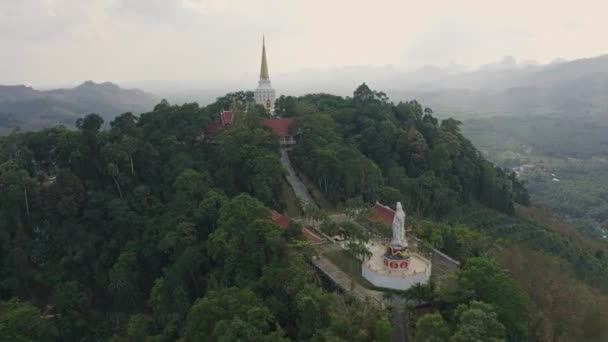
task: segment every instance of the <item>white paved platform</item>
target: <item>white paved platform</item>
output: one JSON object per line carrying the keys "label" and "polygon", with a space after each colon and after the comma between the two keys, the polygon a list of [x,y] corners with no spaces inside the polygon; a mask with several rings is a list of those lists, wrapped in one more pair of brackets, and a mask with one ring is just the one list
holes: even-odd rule
{"label": "white paved platform", "polygon": [[365,261],[362,265],[362,276],[376,286],[391,289],[405,290],[418,283],[424,284],[429,281],[431,274],[431,262],[427,259],[415,253],[411,254],[409,267],[405,269],[391,269],[384,266],[384,256],[386,249],[383,243],[377,242],[370,242],[367,247],[372,254],[370,258]]}

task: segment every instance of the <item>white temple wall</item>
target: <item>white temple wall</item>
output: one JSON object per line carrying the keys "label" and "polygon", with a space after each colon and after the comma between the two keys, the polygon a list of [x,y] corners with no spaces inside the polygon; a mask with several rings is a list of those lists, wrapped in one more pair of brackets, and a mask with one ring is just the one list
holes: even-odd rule
{"label": "white temple wall", "polygon": [[406,290],[417,284],[427,284],[431,275],[431,265],[429,264],[428,268],[423,272],[417,274],[400,276],[396,275],[392,276],[379,274],[373,271],[364,263],[362,265],[362,276],[375,286],[385,288],[400,290]]}

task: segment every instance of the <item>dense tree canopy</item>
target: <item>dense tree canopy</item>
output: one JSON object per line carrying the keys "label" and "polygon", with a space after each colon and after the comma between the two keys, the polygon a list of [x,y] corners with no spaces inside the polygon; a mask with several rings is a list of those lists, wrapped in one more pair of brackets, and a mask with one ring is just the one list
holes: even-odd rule
{"label": "dense tree canopy", "polygon": [[[284,173],[277,136],[259,121],[268,114],[253,103],[250,91],[227,94],[205,108],[195,103],[176,106],[162,100],[150,113],[118,115],[104,131],[102,118],[93,113],[79,120],[75,131],[59,127],[36,132],[14,134],[0,139],[0,335],[7,340],[56,340],[77,341],[85,339],[172,341],[234,341],[326,340],[331,341],[390,341],[393,331],[387,314],[370,305],[326,291],[307,262],[311,248],[302,242],[296,228],[282,229],[271,221],[271,208],[281,211],[286,207]],[[296,118],[291,129],[298,142],[290,153],[295,166],[333,203],[349,206],[348,216],[355,216],[376,200],[389,204],[401,200],[417,217],[440,218],[463,202],[475,202],[511,215],[514,201],[528,203],[527,192],[514,176],[484,160],[459,131],[460,122],[450,119],[439,121],[416,101],[392,104],[385,95],[362,84],[350,99],[326,94],[278,98],[276,107],[279,114]],[[413,333],[421,341],[524,340],[528,337],[528,301],[516,284],[493,260],[484,256],[488,240],[474,228],[420,220],[416,225],[417,234],[463,261],[465,266],[440,288],[419,286],[410,293],[442,310],[418,320]],[[337,227],[315,205],[302,206],[304,220],[322,222],[321,230],[334,234],[340,228],[357,241],[367,241],[368,234],[352,223]],[[210,135],[206,129],[227,108],[236,114],[233,124]],[[20,332],[25,323],[36,328]]]}
{"label": "dense tree canopy", "polygon": [[350,198],[359,196],[370,202],[380,199],[399,199],[405,203],[408,211],[431,217],[442,217],[451,209],[463,202],[475,200],[491,208],[507,213],[513,213],[513,201],[528,204],[528,194],[513,174],[507,174],[484,159],[467,139],[461,134],[458,120],[447,119],[439,123],[429,108],[424,108],[416,101],[394,104],[389,102],[385,94],[371,90],[367,85],[363,84],[354,92],[352,99],[323,94],[300,97],[280,97],[277,103],[280,113],[296,117],[294,132],[300,140],[292,152],[296,166],[316,181],[318,188],[334,201],[345,201]]}
{"label": "dense tree canopy", "polygon": [[[250,93],[234,93],[203,109],[196,104],[172,105],[163,100],[150,112],[138,116],[128,113],[115,117],[108,130],[101,130],[103,120],[93,113],[78,121],[77,131],[58,127],[37,132],[17,133],[0,139],[0,333],[0,339],[10,341],[56,340],[173,341],[179,339],[191,341],[267,341],[324,339],[357,341],[384,340],[393,333],[384,314],[365,304],[351,301],[324,290],[307,263],[302,247],[291,247],[291,240],[300,237],[272,223],[270,208],[282,210],[285,205],[282,196],[283,169],[279,161],[279,145],[275,135],[258,120],[266,114],[251,105]],[[242,117],[229,129],[220,129],[213,137],[205,136],[205,129],[230,102]],[[359,327],[356,331],[344,328],[351,325]]]}

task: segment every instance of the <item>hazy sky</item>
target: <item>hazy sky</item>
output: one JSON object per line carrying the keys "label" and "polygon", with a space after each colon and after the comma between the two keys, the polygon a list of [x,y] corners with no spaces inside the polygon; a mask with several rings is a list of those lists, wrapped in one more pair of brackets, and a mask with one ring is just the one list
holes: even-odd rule
{"label": "hazy sky", "polygon": [[533,60],[545,63],[559,57],[570,59],[607,53],[608,2],[600,0],[509,0],[374,0],[83,0],[0,0],[0,84],[67,85],[90,79],[98,81],[185,80],[242,79],[257,76],[262,33],[266,35],[271,74],[310,68],[321,68],[346,65],[393,65],[405,68],[412,68],[428,64],[445,65],[452,62],[473,67],[512,55],[520,61]]}

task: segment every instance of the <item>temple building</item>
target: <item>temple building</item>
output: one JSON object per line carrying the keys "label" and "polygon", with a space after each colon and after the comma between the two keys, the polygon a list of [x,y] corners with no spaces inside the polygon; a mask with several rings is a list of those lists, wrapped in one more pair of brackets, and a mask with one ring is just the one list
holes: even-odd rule
{"label": "temple building", "polygon": [[274,106],[276,98],[276,94],[274,89],[271,84],[268,67],[265,45],[265,40],[263,37],[262,58],[261,63],[260,78],[258,82],[258,86],[254,92],[254,98],[256,103],[264,106],[268,112],[272,115],[274,114]]}
{"label": "temple building", "polygon": [[[291,126],[294,120],[291,116],[286,118],[278,117],[274,117],[274,105],[276,97],[275,91],[272,87],[269,76],[265,45],[265,40],[263,40],[261,68],[260,77],[257,88],[254,92],[254,100],[256,104],[262,104],[273,117],[261,119],[262,125],[270,128],[278,137],[281,147],[285,148],[289,148],[297,142],[291,130]],[[239,113],[236,103],[234,100],[230,110],[222,110],[219,114],[218,121],[207,126],[203,137],[210,137],[216,134],[219,129],[224,129],[233,125]]]}
{"label": "temple building", "polygon": [[290,131],[290,128],[294,118],[270,118],[268,119],[263,119],[262,122],[263,125],[269,127],[279,138],[279,142],[282,147],[288,147],[295,144],[296,142],[294,137]]}
{"label": "temple building", "polygon": [[[288,229],[291,223],[291,219],[286,215],[278,212],[272,209],[271,214],[271,220],[280,227],[284,229]],[[320,244],[326,241],[325,239],[312,231],[312,228],[303,227],[301,231],[302,235],[312,244]]]}

